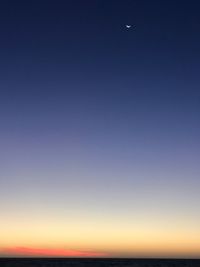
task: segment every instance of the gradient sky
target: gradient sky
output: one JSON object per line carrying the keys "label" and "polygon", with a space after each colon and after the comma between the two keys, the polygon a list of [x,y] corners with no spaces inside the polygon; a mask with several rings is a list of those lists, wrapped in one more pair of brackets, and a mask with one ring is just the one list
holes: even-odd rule
{"label": "gradient sky", "polygon": [[[52,256],[183,257],[200,257],[200,89],[200,1],[168,0],[49,0],[9,1],[3,0],[0,4],[0,256]],[[127,30],[125,24],[136,25]]]}

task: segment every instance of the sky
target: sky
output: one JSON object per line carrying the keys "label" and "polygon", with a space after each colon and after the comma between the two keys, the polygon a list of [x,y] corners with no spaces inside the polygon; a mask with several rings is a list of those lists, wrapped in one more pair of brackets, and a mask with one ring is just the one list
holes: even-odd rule
{"label": "sky", "polygon": [[[45,256],[88,257],[191,257],[200,258],[200,141],[200,82],[199,78],[200,64],[200,2],[193,0],[151,0],[28,0],[11,1],[2,0],[0,6],[0,256]],[[128,30],[125,25],[133,25]]]}

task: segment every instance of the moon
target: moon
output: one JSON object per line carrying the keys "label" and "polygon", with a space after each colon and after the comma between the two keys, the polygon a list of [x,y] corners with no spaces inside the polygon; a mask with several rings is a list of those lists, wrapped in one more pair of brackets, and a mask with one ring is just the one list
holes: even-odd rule
{"label": "moon", "polygon": [[128,29],[132,27],[131,25],[126,25],[127,30]]}

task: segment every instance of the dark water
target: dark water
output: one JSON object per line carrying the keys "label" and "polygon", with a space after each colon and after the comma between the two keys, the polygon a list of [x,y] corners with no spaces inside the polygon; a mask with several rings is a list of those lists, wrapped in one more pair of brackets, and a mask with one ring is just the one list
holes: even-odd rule
{"label": "dark water", "polygon": [[33,258],[0,258],[0,267],[27,267],[25,266],[32,267],[68,267],[66,266],[75,267],[200,267],[200,260],[186,260],[164,259],[65,259],[57,259],[53,258],[49,259]]}

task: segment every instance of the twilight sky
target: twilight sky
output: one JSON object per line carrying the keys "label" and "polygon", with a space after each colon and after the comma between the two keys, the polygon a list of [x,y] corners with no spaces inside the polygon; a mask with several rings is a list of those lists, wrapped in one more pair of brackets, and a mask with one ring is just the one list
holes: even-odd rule
{"label": "twilight sky", "polygon": [[[0,4],[0,256],[98,256],[139,257],[200,257],[200,119],[200,1],[170,0],[50,0],[9,1],[3,0]],[[127,29],[125,24],[130,24],[135,27]]]}

